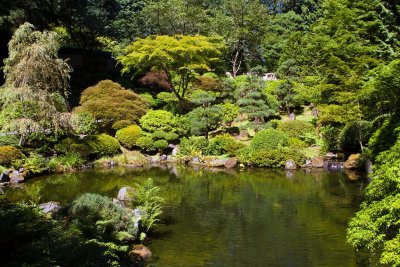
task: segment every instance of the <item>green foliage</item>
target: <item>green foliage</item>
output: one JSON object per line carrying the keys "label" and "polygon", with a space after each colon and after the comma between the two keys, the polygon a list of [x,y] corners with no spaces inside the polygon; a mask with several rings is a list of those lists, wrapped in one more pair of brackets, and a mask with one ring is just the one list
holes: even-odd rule
{"label": "green foliage", "polygon": [[339,140],[338,141],[339,135],[341,130],[340,127],[336,127],[332,125],[325,125],[327,126],[322,126],[320,130],[323,140],[324,143],[323,148],[326,152],[331,152],[329,151],[335,152],[340,151]]}
{"label": "green foliage", "polygon": [[300,150],[306,148],[308,146],[307,143],[298,138],[294,137],[290,137],[288,141],[288,147],[289,147],[295,150]]}
{"label": "green foliage", "polygon": [[1,135],[0,138],[0,146],[14,146],[14,147],[19,145],[19,140],[16,136],[12,135]]}
{"label": "green foliage", "polygon": [[316,131],[315,130],[314,126],[310,123],[303,121],[296,120],[292,121],[284,121],[278,124],[276,128],[284,132],[290,137],[297,137],[301,139],[301,137],[307,134],[313,133]]}
{"label": "green foliage", "polygon": [[131,148],[135,146],[136,144],[137,139],[141,136],[142,132],[142,130],[139,126],[135,125],[132,125],[125,128],[123,128],[117,131],[115,136],[121,145],[127,148]]}
{"label": "green foliage", "polygon": [[215,105],[213,106],[204,106],[196,108],[190,112],[186,116],[190,124],[190,132],[195,135],[205,135],[208,140],[208,135],[210,131],[217,129],[220,125],[222,120],[222,112],[220,106]]}
{"label": "green foliage", "polygon": [[162,139],[163,140],[159,140],[155,141],[153,145],[155,149],[160,150],[158,151],[162,151],[168,147],[168,143],[167,141]]}
{"label": "green foliage", "polygon": [[114,122],[111,127],[113,130],[117,131],[121,129],[129,126],[133,124],[132,123],[130,120],[119,120],[115,122]]}
{"label": "green foliage", "polygon": [[200,155],[207,149],[208,145],[208,140],[202,137],[191,136],[188,138],[185,137],[181,139],[181,140],[179,148],[179,154],[182,156],[191,156]]}
{"label": "green foliage", "polygon": [[123,120],[128,120],[132,123],[134,123],[147,112],[148,105],[147,101],[132,91],[124,88],[119,84],[108,80],[103,80],[97,84],[84,90],[81,95],[80,106],[75,109],[75,112],[86,112],[91,114],[99,123],[104,128],[110,128],[113,123]]}
{"label": "green foliage", "polygon": [[342,151],[349,152],[360,152],[363,150],[364,146],[369,140],[371,135],[372,125],[369,121],[357,121],[356,122],[350,123],[343,127],[339,135],[338,140],[339,145]]}
{"label": "green foliage", "polygon": [[142,71],[152,69],[165,72],[167,75],[168,81],[170,85],[170,89],[178,100],[182,111],[187,90],[190,82],[194,80],[198,72],[211,70],[211,65],[217,62],[223,46],[219,40],[199,35],[192,36],[178,35],[172,36],[160,35],[158,36],[150,36],[144,39],[139,39],[129,45],[125,50],[125,55],[118,58],[123,67],[122,72],[129,72],[133,67]]}
{"label": "green foliage", "polygon": [[393,247],[398,244],[399,236],[399,207],[400,197],[399,190],[400,164],[398,160],[398,156],[400,152],[400,141],[398,140],[395,145],[388,150],[379,154],[376,160],[375,164],[373,177],[371,182],[366,189],[365,196],[365,200],[361,206],[361,210],[352,219],[349,224],[347,235],[348,242],[353,246],[357,248],[366,248],[371,251],[378,251],[380,256],[380,263],[395,266],[399,266],[399,261],[400,253],[397,247]]}
{"label": "green foliage", "polygon": [[91,154],[93,154],[97,157],[107,156],[111,156],[117,154],[120,150],[120,145],[117,139],[113,137],[106,134],[98,134],[100,135],[95,135],[86,137],[84,140],[85,144],[89,146],[91,150]]}
{"label": "green foliage", "polygon": [[143,150],[149,152],[153,150],[154,150],[154,143],[153,139],[149,136],[140,136],[136,141],[136,146],[137,146]]}
{"label": "green foliage", "polygon": [[170,112],[162,110],[149,110],[145,115],[140,118],[140,124],[143,130],[150,132],[160,131],[169,132],[175,132],[176,130],[177,124],[175,116]]}
{"label": "green foliage", "polygon": [[244,147],[245,145],[236,141],[233,137],[228,134],[223,134],[225,135],[220,135],[210,139],[206,152],[207,155],[223,155],[225,154],[229,156],[236,156],[236,151]]}
{"label": "green foliage", "polygon": [[246,159],[242,159],[246,162],[246,161],[259,167],[280,168],[285,166],[286,161],[290,159],[295,161],[298,165],[299,164],[303,163],[304,158],[303,154],[296,149],[292,149],[287,147],[280,148],[271,150],[261,149],[255,150],[250,153],[250,160]]}
{"label": "green foliage", "polygon": [[24,158],[24,156],[20,150],[14,147],[10,146],[1,146],[0,149],[0,165],[2,165],[8,167],[12,166],[17,160]]}
{"label": "green foliage", "polygon": [[77,170],[75,169],[80,168],[85,161],[78,153],[70,152],[68,152],[64,155],[58,156],[53,158],[48,162],[48,166],[51,171],[58,172],[63,172]]}
{"label": "green foliage", "polygon": [[288,143],[289,139],[288,135],[284,132],[280,130],[274,129],[266,129],[257,133],[254,137],[251,142],[251,147],[256,150],[271,150],[276,149],[281,146],[286,146]]}
{"label": "green foliage", "polygon": [[160,196],[160,188],[154,184],[154,179],[149,178],[142,184],[135,184],[135,194],[132,203],[134,206],[143,212],[143,215],[140,222],[141,229],[145,232],[149,231],[156,226],[159,221],[159,217],[162,213],[162,204],[164,200]]}
{"label": "green foliage", "polygon": [[400,123],[397,118],[396,114],[392,115],[394,116],[389,116],[389,118],[384,119],[384,121],[381,125],[380,124],[372,135],[369,141],[368,146],[371,152],[373,158],[375,158],[379,153],[389,149],[390,147],[394,145],[400,133],[399,126],[400,128]]}
{"label": "green foliage", "polygon": [[41,173],[47,168],[47,164],[46,160],[43,156],[36,154],[32,154],[27,158],[26,158],[24,163],[23,165],[24,169],[30,173],[36,174]]}
{"label": "green foliage", "polygon": [[70,120],[70,123],[72,128],[76,134],[84,134],[84,135],[97,133],[97,129],[96,120],[92,115],[91,113],[85,112],[79,112],[75,113],[72,113]]}
{"label": "green foliage", "polygon": [[8,227],[0,227],[0,233],[1,237],[0,244],[2,248],[2,264],[5,266],[51,266],[55,265],[62,266],[88,266],[92,265],[101,266],[117,266],[123,264],[122,255],[127,252],[127,247],[121,247],[111,243],[103,243],[94,239],[89,241],[83,239],[79,230],[66,226],[64,222],[60,223],[45,216],[38,208],[24,204],[12,204],[2,200],[0,203],[0,220]]}
{"label": "green foliage", "polygon": [[[69,213],[77,226],[88,239],[94,238],[102,241],[119,243],[122,241],[132,241],[136,238],[138,229],[135,227],[134,218],[131,212],[121,208],[114,204],[111,199],[97,194],[85,193],[74,201],[69,209]],[[118,239],[121,235],[125,236],[124,240]]]}
{"label": "green foliage", "polygon": [[20,137],[21,145],[25,142],[31,134],[44,132],[45,130],[50,131],[53,136],[57,136],[67,130],[68,126],[67,119],[64,113],[67,111],[67,105],[65,99],[68,89],[69,75],[71,68],[66,62],[58,57],[59,45],[56,32],[46,31],[41,32],[34,30],[34,26],[28,23],[24,23],[15,32],[8,45],[9,50],[8,57],[4,62],[5,83],[0,93],[0,126],[3,131],[16,131]]}

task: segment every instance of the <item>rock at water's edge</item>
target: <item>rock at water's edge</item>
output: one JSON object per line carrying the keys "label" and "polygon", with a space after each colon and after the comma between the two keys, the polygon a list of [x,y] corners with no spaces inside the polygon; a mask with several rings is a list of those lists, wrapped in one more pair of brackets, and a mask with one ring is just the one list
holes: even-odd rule
{"label": "rock at water's edge", "polygon": [[122,187],[119,191],[117,196],[117,200],[122,201],[128,201],[132,200],[132,198],[134,194],[134,189],[130,187]]}
{"label": "rock at water's edge", "polygon": [[290,159],[291,160],[286,161],[285,168],[287,170],[293,170],[297,169],[297,166],[295,161]]}
{"label": "rock at water's edge", "polygon": [[235,158],[230,158],[226,160],[224,164],[225,167],[228,168],[235,168],[237,166],[238,160]]}
{"label": "rock at water's edge", "polygon": [[131,262],[136,263],[145,263],[149,262],[152,256],[152,251],[151,253],[150,249],[145,246],[140,244],[141,245],[134,245],[133,244],[132,249],[129,253],[129,255]]}
{"label": "rock at water's edge", "polygon": [[49,202],[40,204],[39,206],[45,214],[46,213],[53,213],[58,211],[62,208],[60,204],[57,202],[51,201]]}
{"label": "rock at water's edge", "polygon": [[349,156],[348,160],[344,163],[343,168],[353,170],[360,169],[361,161],[360,162],[361,155],[359,154],[353,154]]}

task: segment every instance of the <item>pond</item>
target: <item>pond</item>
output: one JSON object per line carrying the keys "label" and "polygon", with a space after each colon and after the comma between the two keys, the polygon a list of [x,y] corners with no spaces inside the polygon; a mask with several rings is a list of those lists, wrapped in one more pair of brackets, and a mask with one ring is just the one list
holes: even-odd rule
{"label": "pond", "polygon": [[169,166],[134,169],[121,168],[102,170],[94,170],[69,174],[47,176],[31,180],[24,184],[22,188],[7,188],[6,195],[11,201],[23,200],[26,194],[38,194],[42,196],[42,201],[56,201],[66,204],[83,193],[90,192],[115,197],[122,186],[130,186],[149,177],[154,178],[156,185],[160,186],[165,200],[163,219],[164,224],[158,227],[149,246],[153,253],[153,261],[150,266],[336,266],[357,266],[357,257],[354,251],[345,241],[346,226],[349,220],[357,210],[361,202],[365,183],[361,180],[354,182],[350,181],[343,172],[331,172],[319,170],[310,171],[302,170],[291,172],[280,170],[254,169],[238,170],[212,170],[173,165]]}

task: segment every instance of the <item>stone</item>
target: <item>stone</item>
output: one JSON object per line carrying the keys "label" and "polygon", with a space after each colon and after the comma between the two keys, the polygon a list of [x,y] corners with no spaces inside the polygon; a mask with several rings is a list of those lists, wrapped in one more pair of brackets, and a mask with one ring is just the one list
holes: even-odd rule
{"label": "stone", "polygon": [[176,157],[179,152],[179,146],[175,146],[172,151],[171,155],[175,157]]}
{"label": "stone", "polygon": [[208,165],[211,167],[224,167],[225,165],[225,160],[223,159],[211,159],[213,160],[209,161]]}
{"label": "stone", "polygon": [[199,163],[200,161],[199,157],[195,156],[192,160],[193,163]]}
{"label": "stone", "polygon": [[226,160],[224,164],[225,167],[228,168],[235,168],[237,166],[238,160],[235,158],[230,158]]}
{"label": "stone", "polygon": [[166,161],[167,159],[167,155],[164,154],[159,157],[159,161]]}
{"label": "stone", "polygon": [[360,169],[361,161],[360,162],[361,155],[359,154],[352,154],[352,156],[351,154],[345,163],[344,162],[343,168],[353,170]]}
{"label": "stone", "polygon": [[43,203],[39,205],[40,209],[45,213],[54,213],[58,211],[62,208],[60,204],[57,202],[52,201],[44,203]]}
{"label": "stone", "polygon": [[295,121],[296,119],[296,117],[294,113],[290,113],[289,118],[291,121]]}
{"label": "stone", "polygon": [[315,157],[311,159],[311,167],[316,168],[323,168],[324,166],[324,159],[321,157]]}
{"label": "stone", "polygon": [[135,191],[134,190],[132,187],[125,186],[127,187],[122,187],[119,191],[117,196],[117,200],[122,201],[131,201]]}
{"label": "stone", "polygon": [[131,250],[128,255],[129,255],[131,262],[136,263],[148,263],[150,260],[152,256],[152,253],[149,248],[141,244],[137,245],[133,245]]}
{"label": "stone", "polygon": [[293,170],[297,169],[297,165],[295,161],[290,159],[286,161],[285,168],[287,170]]}
{"label": "stone", "polygon": [[241,140],[248,140],[249,138],[249,134],[247,130],[241,130],[238,136],[238,139]]}
{"label": "stone", "polygon": [[19,183],[24,181],[24,177],[22,173],[17,172],[19,171],[14,171],[9,174],[10,182],[11,183]]}

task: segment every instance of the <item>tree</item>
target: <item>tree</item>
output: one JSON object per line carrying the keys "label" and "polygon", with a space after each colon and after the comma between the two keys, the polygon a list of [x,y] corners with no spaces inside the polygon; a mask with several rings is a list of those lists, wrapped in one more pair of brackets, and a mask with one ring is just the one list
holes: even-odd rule
{"label": "tree", "polygon": [[54,32],[44,31],[35,31],[33,25],[26,23],[17,29],[9,43],[9,56],[5,61],[4,72],[6,81],[0,92],[0,102],[1,106],[0,119],[0,124],[3,131],[14,131],[20,135],[20,145],[23,145],[30,134],[47,132],[56,136],[64,130],[68,124],[68,116],[66,116],[67,106],[65,98],[68,92],[69,80],[71,69],[67,63],[58,57],[58,51],[59,45],[57,40],[57,36]]}
{"label": "tree", "polygon": [[130,121],[130,125],[138,121],[140,117],[144,115],[148,109],[148,105],[147,101],[132,91],[126,89],[117,83],[107,80],[103,80],[96,85],[85,89],[82,93],[80,101],[80,106],[75,109],[76,112],[87,112],[93,115],[103,128],[110,129],[112,124],[118,121]]}
{"label": "tree", "polygon": [[134,42],[127,47],[124,55],[117,58],[123,67],[122,72],[127,73],[133,68],[137,68],[140,73],[152,69],[162,71],[166,74],[171,90],[179,101],[181,112],[185,109],[184,104],[189,85],[194,79],[199,72],[211,70],[213,64],[218,63],[218,57],[221,53],[223,46],[218,39],[202,36],[188,36],[177,35],[173,36],[151,36],[144,39],[140,39]]}
{"label": "tree", "polygon": [[209,136],[209,132],[216,129],[220,126],[222,119],[223,113],[222,115],[221,107],[217,105],[212,105],[214,106],[209,106],[205,107],[203,106],[196,108],[190,112],[186,115],[189,121],[190,125],[190,130],[192,134],[197,135],[205,135],[207,140]]}
{"label": "tree", "polygon": [[237,104],[240,106],[239,113],[247,115],[248,119],[252,121],[257,124],[264,122],[264,119],[276,113],[268,104],[266,97],[263,93],[262,90],[263,87],[261,81],[256,77],[248,76],[245,81],[240,84],[236,91]]}

